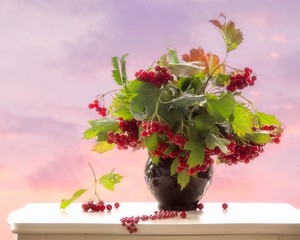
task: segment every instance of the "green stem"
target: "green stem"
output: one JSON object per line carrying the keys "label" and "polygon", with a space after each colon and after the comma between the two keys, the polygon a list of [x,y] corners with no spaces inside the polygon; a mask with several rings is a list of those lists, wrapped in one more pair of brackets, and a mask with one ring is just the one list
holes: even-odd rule
{"label": "green stem", "polygon": [[207,86],[214,73],[222,66],[223,66],[226,60],[228,55],[228,51],[227,50],[224,58],[221,64],[218,65],[218,67],[216,67],[208,77],[206,81],[202,90],[202,94],[204,94]]}
{"label": "green stem", "polygon": [[255,105],[252,103],[254,102],[252,102],[248,99],[242,95],[240,94],[241,95],[237,95],[239,96],[244,99],[244,100],[248,102],[248,104],[250,104],[253,109],[255,113],[256,116],[258,111]]}
{"label": "green stem", "polygon": [[100,94],[97,96],[97,100],[98,98],[99,100],[103,98],[107,95],[111,93],[119,91],[121,89],[113,89],[115,90],[111,90],[107,92],[105,92],[104,94]]}
{"label": "green stem", "polygon": [[100,200],[100,198],[97,192],[97,179],[94,171],[89,161],[88,163],[93,174],[94,180],[94,182],[92,186],[91,187],[94,185],[94,194],[97,198],[99,202]]}

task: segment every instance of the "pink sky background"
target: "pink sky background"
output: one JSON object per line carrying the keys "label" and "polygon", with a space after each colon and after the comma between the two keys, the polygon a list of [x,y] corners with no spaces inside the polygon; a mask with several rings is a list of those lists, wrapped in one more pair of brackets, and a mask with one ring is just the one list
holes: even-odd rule
{"label": "pink sky background", "polygon": [[[284,123],[285,131],[280,144],[268,146],[260,157],[248,165],[240,165],[233,167],[217,166],[212,184],[202,202],[284,202],[300,208],[300,159],[299,155],[300,129],[300,85],[299,81],[300,35],[300,2],[296,0],[155,0],[114,0],[110,1],[94,0],[23,0],[0,0],[0,201],[0,239],[13,239],[6,221],[9,212],[33,202],[60,202],[62,198],[70,197],[75,190],[88,186],[94,181],[87,162],[92,164],[98,176],[113,169],[125,176],[122,184],[117,186],[115,192],[101,190],[104,201],[154,201],[146,187],[143,178],[143,170],[147,155],[145,151],[133,152],[116,150],[100,155],[91,151],[93,141],[82,140],[82,134],[88,126],[87,121],[98,116],[86,107],[97,94],[116,88],[111,77],[111,57],[129,53],[127,64],[128,76],[132,78],[136,70],[150,66],[169,47],[175,47],[180,55],[199,45],[221,57],[225,54],[222,40],[218,32],[208,20],[217,18],[221,12],[234,21],[244,33],[244,41],[240,47],[229,55],[228,64],[242,68],[248,66],[254,70],[258,77],[256,85],[246,90],[245,95],[254,101],[259,110],[275,115]],[[87,194],[79,200],[86,201],[91,196]]]}

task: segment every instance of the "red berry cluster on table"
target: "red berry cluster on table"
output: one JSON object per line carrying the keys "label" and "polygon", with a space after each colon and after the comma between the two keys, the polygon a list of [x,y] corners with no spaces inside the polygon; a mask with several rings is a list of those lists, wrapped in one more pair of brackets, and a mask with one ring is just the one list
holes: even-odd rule
{"label": "red berry cluster on table", "polygon": [[82,209],[85,211],[102,212],[106,211],[104,210],[110,211],[114,208],[119,208],[120,204],[117,202],[113,204],[114,205],[107,203],[109,204],[103,203],[105,202],[101,200],[95,203],[94,201],[89,201],[85,203],[82,204]]}
{"label": "red berry cluster on table", "polygon": [[[122,226],[126,228],[126,230],[130,233],[134,233],[138,231],[138,226],[137,228],[138,223],[148,221],[163,220],[167,219],[178,218],[178,217],[184,219],[188,217],[188,212],[186,211],[177,211],[161,210],[157,210],[150,214],[145,214],[134,216],[129,216],[131,217],[126,216],[121,218],[120,221]],[[117,202],[113,204],[107,204],[102,201],[96,202],[95,204],[92,200],[82,204],[82,207],[83,211],[90,212],[100,212],[109,211],[109,212],[113,210],[113,208],[118,209],[121,205]],[[205,208],[203,203],[198,203],[197,205],[197,209],[201,211]],[[221,206],[223,210],[227,210],[228,208],[228,204],[224,202]]]}

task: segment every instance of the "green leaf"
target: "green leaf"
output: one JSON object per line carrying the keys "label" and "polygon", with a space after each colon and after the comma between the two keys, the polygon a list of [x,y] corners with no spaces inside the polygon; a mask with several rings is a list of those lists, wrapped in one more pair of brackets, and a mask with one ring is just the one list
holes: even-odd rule
{"label": "green leaf", "polygon": [[130,111],[130,103],[133,97],[136,96],[136,92],[142,83],[138,80],[134,80],[132,81],[127,82],[127,86],[124,88],[120,89],[113,99],[110,110],[111,114],[116,117],[121,117],[125,120],[129,120],[133,118],[133,117]]}
{"label": "green leaf", "polygon": [[127,84],[127,80],[126,65],[126,58],[128,55],[129,54],[124,54],[120,59],[121,66],[122,80],[123,85],[126,86]]}
{"label": "green leaf", "polygon": [[99,178],[99,184],[103,185],[106,189],[113,191],[114,191],[115,184],[116,184],[120,183],[123,177],[119,174],[114,174],[114,169],[109,173],[104,175]]}
{"label": "green leaf", "polygon": [[205,102],[206,104],[206,99],[204,95],[198,95],[186,93],[184,93],[179,97],[175,98],[168,103],[170,103],[175,106],[187,107],[188,106],[196,106],[198,105],[203,106]]}
{"label": "green leaf", "polygon": [[205,68],[196,64],[198,63],[194,63],[190,62],[192,63],[177,63],[171,64],[170,62],[167,66],[167,67],[170,72],[178,77],[191,77],[196,74],[201,73],[204,69]]}
{"label": "green leaf", "polygon": [[255,133],[253,134],[248,137],[250,141],[251,141],[258,144],[265,144],[271,142],[271,138],[269,134],[261,133]]}
{"label": "green leaf", "polygon": [[209,149],[213,149],[218,146],[223,153],[228,153],[227,145],[230,143],[230,140],[222,138],[212,133],[208,135],[205,140],[206,144],[206,145]]}
{"label": "green leaf", "polygon": [[177,53],[175,49],[169,49],[168,53],[169,61],[169,62],[173,64],[175,63],[179,63],[178,56],[177,58]]}
{"label": "green leaf", "polygon": [[207,100],[207,109],[210,115],[214,116],[215,117],[220,121],[227,120],[229,120],[229,118],[232,114],[234,109],[234,96],[231,94],[226,94],[217,99],[212,99],[211,100],[209,96]]}
{"label": "green leaf", "polygon": [[120,117],[124,119],[125,120],[129,120],[133,118],[133,117],[130,111],[129,106],[129,102],[127,102],[124,98],[124,100],[118,97],[115,97],[112,102],[111,107],[112,107],[111,114],[117,117]]}
{"label": "green leaf", "polygon": [[108,141],[100,141],[102,142],[97,142],[94,146],[92,150],[98,153],[103,153],[113,149],[115,146],[115,144],[110,144],[106,142]]}
{"label": "green leaf", "polygon": [[177,169],[179,162],[179,158],[177,157],[178,158],[174,159],[170,167],[170,175],[172,176],[176,174],[177,173]]}
{"label": "green leaf", "polygon": [[153,151],[157,149],[158,141],[158,134],[156,133],[152,134],[151,136],[147,137],[145,137],[145,146],[146,146],[148,150]]}
{"label": "green leaf", "polygon": [[88,122],[91,126],[91,128],[87,129],[84,133],[84,137],[85,139],[89,139],[93,138],[97,136],[98,137],[97,141],[102,141],[107,140],[107,133],[110,131],[114,131],[118,130],[118,122],[115,120],[110,119],[106,118],[102,118],[97,120],[92,120]]}
{"label": "green leaf", "polygon": [[189,158],[187,162],[188,163],[190,167],[194,167],[198,165],[199,164],[201,165],[204,161],[204,146],[203,142],[196,141],[192,139],[190,139],[185,143],[184,148],[186,150],[190,150],[190,153]]}
{"label": "green leaf", "polygon": [[[121,86],[126,86],[127,84],[126,64],[126,58],[128,55],[129,54],[125,54],[120,58],[116,57],[112,57],[112,67],[113,65],[112,75],[116,83]],[[121,71],[120,73],[119,62],[120,61],[121,67]]]}
{"label": "green leaf", "polygon": [[151,157],[151,160],[154,165],[158,165],[160,158],[156,156],[155,156],[150,153]]}
{"label": "green leaf", "polygon": [[116,83],[121,86],[122,84],[123,86],[123,83],[119,67],[118,57],[114,56],[116,57],[112,57],[112,64],[113,68],[112,72],[112,76]]}
{"label": "green leaf", "polygon": [[205,137],[209,134],[213,133],[217,133],[219,130],[215,123],[217,121],[215,117],[207,114],[201,114],[192,119],[192,123],[194,124],[196,130],[196,134]]}
{"label": "green leaf", "polygon": [[190,175],[188,175],[187,171],[183,171],[179,173],[178,172],[177,181],[178,179],[178,183],[181,187],[181,190],[188,184],[190,179]]}
{"label": "green leaf", "polygon": [[211,23],[216,26],[221,33],[227,49],[227,52],[229,52],[235,49],[242,43],[243,39],[243,34],[240,30],[240,29],[235,28],[235,23],[232,21],[227,21],[227,19],[225,15],[221,14],[220,16],[224,18],[224,22],[222,25],[217,19],[211,20],[210,21]]}
{"label": "green leaf", "polygon": [[64,209],[74,202],[77,199],[88,190],[86,189],[80,189],[78,190],[73,194],[71,198],[67,199],[63,199],[61,202],[60,207],[60,209]]}
{"label": "green leaf", "polygon": [[229,84],[230,80],[230,74],[225,74],[219,73],[216,78],[214,82],[214,85],[219,86],[227,86]]}
{"label": "green leaf", "polygon": [[269,115],[262,112],[257,112],[257,116],[258,120],[260,126],[268,125],[272,125],[281,126],[281,122],[273,115]]}
{"label": "green leaf", "polygon": [[141,83],[138,87],[135,92],[136,95],[132,100],[130,104],[130,110],[135,119],[139,120],[143,120],[147,119],[152,116],[155,112],[156,108],[156,104],[159,104],[159,99],[161,95],[161,89],[154,86],[154,85],[147,83]]}
{"label": "green leaf", "polygon": [[233,114],[234,118],[232,122],[232,126],[235,133],[237,133],[238,136],[242,138],[245,137],[246,134],[253,134],[253,130],[252,129],[254,125],[255,115],[247,108],[241,104],[236,104]]}

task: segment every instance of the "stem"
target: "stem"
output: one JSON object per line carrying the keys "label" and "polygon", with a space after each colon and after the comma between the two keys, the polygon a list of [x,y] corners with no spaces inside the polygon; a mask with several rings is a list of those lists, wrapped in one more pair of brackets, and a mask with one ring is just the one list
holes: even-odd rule
{"label": "stem", "polygon": [[208,77],[205,83],[203,88],[202,93],[203,95],[205,92],[205,90],[209,82],[216,70],[217,70],[222,66],[223,66],[226,60],[228,55],[228,51],[227,50],[224,58],[221,64],[218,65],[218,67],[216,67]]}
{"label": "stem", "polygon": [[93,174],[94,180],[94,185],[93,183],[94,187],[94,194],[98,199],[99,202],[100,200],[100,198],[97,192],[97,179],[94,171],[89,161],[88,163]]}
{"label": "stem", "polygon": [[113,89],[115,90],[111,90],[103,94],[101,94],[97,95],[98,100],[99,99],[104,98],[107,94],[111,94],[110,93],[119,91],[121,89]]}
{"label": "stem", "polygon": [[244,100],[248,102],[248,104],[250,104],[253,109],[255,113],[256,116],[258,111],[255,105],[252,103],[254,102],[252,102],[242,95],[240,94],[241,95],[237,95],[239,96],[244,99]]}

